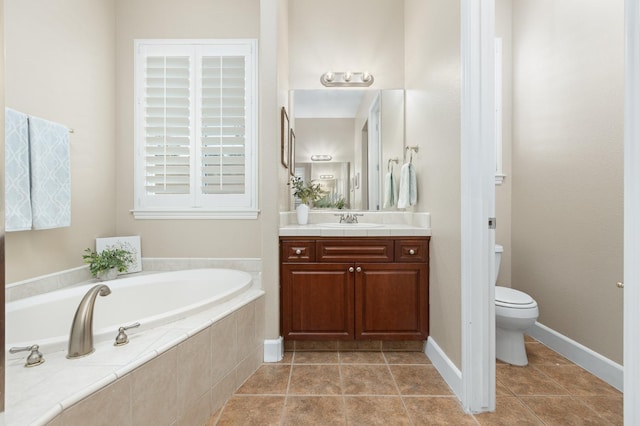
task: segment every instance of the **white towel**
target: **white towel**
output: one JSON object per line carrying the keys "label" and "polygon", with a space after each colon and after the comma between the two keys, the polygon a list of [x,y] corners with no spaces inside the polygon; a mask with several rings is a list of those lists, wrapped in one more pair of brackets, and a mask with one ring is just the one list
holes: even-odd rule
{"label": "white towel", "polygon": [[396,202],[395,179],[394,180],[393,170],[386,173],[385,177],[384,196],[384,200],[383,207],[387,208],[395,206]]}
{"label": "white towel", "polygon": [[417,188],[415,168],[412,163],[407,163],[402,166],[401,171],[399,194],[398,203],[398,208],[406,208],[415,205],[417,202]]}
{"label": "white towel", "polygon": [[69,131],[65,126],[35,117],[29,117],[29,129],[31,164],[31,197],[33,216],[33,229],[46,229],[70,226],[71,222],[70,158]]}
{"label": "white towel", "polygon": [[5,221],[6,232],[15,231],[30,230],[32,226],[32,218],[30,182],[28,116],[6,107],[5,112]]}

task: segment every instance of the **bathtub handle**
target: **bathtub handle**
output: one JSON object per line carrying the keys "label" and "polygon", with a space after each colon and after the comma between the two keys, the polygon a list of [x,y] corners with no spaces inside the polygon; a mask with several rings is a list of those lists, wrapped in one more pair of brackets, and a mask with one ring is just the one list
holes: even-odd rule
{"label": "bathtub handle", "polygon": [[30,353],[26,360],[25,367],[33,367],[41,364],[45,361],[43,356],[41,352],[39,352],[39,346],[36,344],[31,346],[23,347],[14,347],[10,348],[9,352],[13,354],[14,353],[25,351],[30,351]]}
{"label": "bathtub handle", "polygon": [[135,323],[127,326],[123,326],[119,327],[118,332],[118,333],[115,339],[114,346],[119,346],[126,345],[129,341],[128,337],[125,331],[129,329],[139,327],[141,323],[137,322]]}

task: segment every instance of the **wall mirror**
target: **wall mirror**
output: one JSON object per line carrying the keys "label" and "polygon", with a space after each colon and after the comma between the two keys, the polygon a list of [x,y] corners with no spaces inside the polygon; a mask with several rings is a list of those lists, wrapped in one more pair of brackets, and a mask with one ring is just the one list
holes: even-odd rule
{"label": "wall mirror", "polygon": [[291,121],[296,133],[295,174],[306,180],[311,179],[320,182],[329,195],[315,207],[334,208],[345,208],[359,210],[382,210],[382,181],[385,173],[391,169],[398,178],[404,152],[404,89],[381,90],[361,89],[325,89],[321,90],[292,90],[290,98]]}

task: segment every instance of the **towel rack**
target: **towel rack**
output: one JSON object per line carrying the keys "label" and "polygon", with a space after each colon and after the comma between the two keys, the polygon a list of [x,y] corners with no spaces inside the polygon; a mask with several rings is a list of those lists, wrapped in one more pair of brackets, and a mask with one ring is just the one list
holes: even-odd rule
{"label": "towel rack", "polygon": [[399,163],[399,159],[397,158],[390,158],[388,161],[387,171],[391,171],[391,163],[393,162],[397,164]]}
{"label": "towel rack", "polygon": [[417,145],[413,146],[407,146],[405,149],[405,151],[409,151],[410,155],[410,159],[409,162],[412,163],[413,155],[413,153],[418,153],[419,150],[419,146]]}

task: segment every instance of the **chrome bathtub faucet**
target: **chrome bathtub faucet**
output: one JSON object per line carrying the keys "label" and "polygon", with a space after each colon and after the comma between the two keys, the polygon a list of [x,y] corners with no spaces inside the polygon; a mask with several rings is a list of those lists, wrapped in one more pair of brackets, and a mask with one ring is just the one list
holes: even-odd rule
{"label": "chrome bathtub faucet", "polygon": [[30,346],[24,347],[14,347],[10,348],[9,352],[13,354],[24,351],[31,351],[27,358],[25,363],[25,367],[33,367],[41,364],[45,361],[43,356],[39,349],[39,345],[35,344]]}
{"label": "chrome bathtub faucet", "polygon": [[68,346],[68,351],[67,358],[70,359],[81,357],[89,354],[94,351],[93,342],[93,314],[95,302],[98,295],[103,296],[109,295],[111,291],[107,285],[100,284],[91,288],[85,295],[81,301],[76,311],[71,327]]}
{"label": "chrome bathtub faucet", "polygon": [[123,326],[119,327],[118,332],[118,333],[115,339],[114,346],[121,346],[125,345],[129,343],[129,339],[125,331],[130,329],[133,328],[139,327],[141,324],[138,322],[135,323],[127,326]]}

